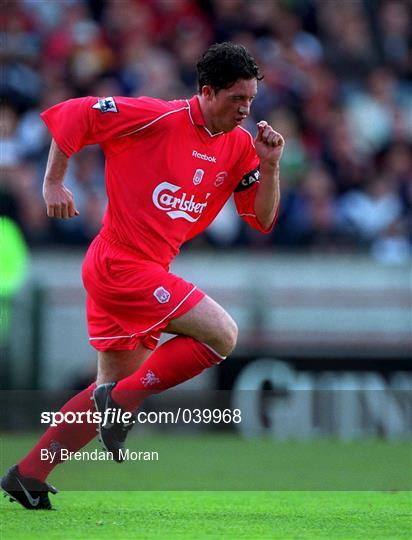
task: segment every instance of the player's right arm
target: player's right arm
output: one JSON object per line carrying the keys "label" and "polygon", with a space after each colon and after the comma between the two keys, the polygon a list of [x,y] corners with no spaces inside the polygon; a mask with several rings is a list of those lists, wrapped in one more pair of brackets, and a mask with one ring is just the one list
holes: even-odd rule
{"label": "player's right arm", "polygon": [[64,185],[64,178],[67,168],[69,158],[63,153],[57,145],[54,139],[52,139],[48,159],[43,185],[43,197],[46,205],[48,217],[68,219],[80,214],[76,208],[73,194]]}
{"label": "player's right arm", "polygon": [[69,157],[89,144],[100,144],[107,157],[108,152],[119,152],[127,141],[127,136],[138,132],[145,127],[151,125],[155,119],[160,118],[177,108],[179,104],[146,97],[137,98],[117,97],[102,98],[88,97],[71,99],[56,105],[45,111],[40,115],[53,136],[43,187],[43,195],[47,208],[47,216],[67,219],[78,215],[72,193],[65,187],[63,182]]}

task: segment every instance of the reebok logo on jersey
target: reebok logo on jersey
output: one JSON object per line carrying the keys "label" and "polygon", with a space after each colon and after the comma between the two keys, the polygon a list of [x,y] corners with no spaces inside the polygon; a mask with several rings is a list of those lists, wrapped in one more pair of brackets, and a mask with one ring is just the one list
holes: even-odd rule
{"label": "reebok logo on jersey", "polygon": [[[199,202],[195,200],[195,196],[192,194],[190,198],[187,193],[183,192],[178,196],[173,195],[180,191],[181,187],[175,185],[168,182],[163,182],[154,189],[152,196],[153,204],[159,209],[166,212],[171,219],[176,219],[181,218],[193,223],[197,221],[207,205],[207,201]],[[207,199],[211,193],[207,193],[206,198]]]}
{"label": "reebok logo on jersey", "polygon": [[97,103],[92,106],[92,108],[100,110],[102,113],[111,112],[117,113],[118,112],[117,107],[115,101],[113,97],[105,97],[107,98],[98,99]]}
{"label": "reebok logo on jersey", "polygon": [[198,152],[195,150],[194,149],[191,156],[202,160],[207,161],[214,163],[217,161],[215,156],[209,156],[205,154],[202,154]]}

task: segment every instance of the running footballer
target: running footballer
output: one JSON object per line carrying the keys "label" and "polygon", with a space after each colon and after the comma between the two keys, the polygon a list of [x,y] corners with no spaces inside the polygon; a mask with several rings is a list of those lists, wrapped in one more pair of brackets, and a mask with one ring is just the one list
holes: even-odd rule
{"label": "running footballer", "polygon": [[[244,47],[230,43],[212,45],[200,58],[197,65],[199,93],[190,99],[167,101],[146,97],[89,97],[74,99],[58,104],[41,114],[52,135],[52,142],[42,191],[50,218],[71,219],[78,214],[73,195],[63,184],[69,158],[88,144],[99,144],[105,156],[108,205],[100,232],[90,245],[83,265],[82,276],[87,295],[87,317],[90,343],[98,352],[98,372],[96,382],[66,403],[60,412],[100,412],[105,419],[107,409],[135,414],[144,396],[162,391],[188,380],[225,359],[236,346],[237,325],[226,311],[197,287],[169,271],[169,266],[183,243],[200,233],[212,222],[232,194],[239,216],[263,234],[272,231],[279,206],[279,165],[284,145],[283,137],[264,121],[258,122],[256,140],[240,125],[249,113],[261,77],[255,61]],[[70,424],[64,422],[48,429],[33,449],[2,478],[1,485],[4,491],[28,509],[51,509],[48,492],[55,493],[56,489],[45,480],[60,460],[41,460],[41,449],[55,452],[79,450],[97,435],[94,423]],[[103,423],[99,427],[101,441],[117,462],[121,461],[127,433],[134,423]],[[174,338],[157,347],[161,332],[176,334]]]}

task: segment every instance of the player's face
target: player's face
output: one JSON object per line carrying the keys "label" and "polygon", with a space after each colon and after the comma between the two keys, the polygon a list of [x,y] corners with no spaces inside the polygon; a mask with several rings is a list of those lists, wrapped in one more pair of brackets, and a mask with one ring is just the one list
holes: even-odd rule
{"label": "player's face", "polygon": [[257,79],[252,79],[248,80],[240,79],[227,89],[222,89],[216,92],[210,87],[203,87],[202,95],[207,101],[207,117],[205,117],[206,123],[209,128],[214,134],[222,131],[227,132],[232,130],[237,126],[249,115],[251,104],[257,93]]}

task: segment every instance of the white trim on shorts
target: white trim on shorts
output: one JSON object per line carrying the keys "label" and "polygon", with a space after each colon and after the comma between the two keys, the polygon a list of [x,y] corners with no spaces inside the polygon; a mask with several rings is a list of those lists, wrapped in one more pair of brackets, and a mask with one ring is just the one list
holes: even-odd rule
{"label": "white trim on shorts", "polygon": [[[89,341],[101,340],[118,339],[130,339],[134,337],[139,334],[145,334],[163,322],[173,314],[189,297],[197,288],[195,285],[189,292],[174,309],[170,312],[162,319],[147,329],[139,332],[136,332],[130,335],[111,336],[101,337],[89,337]],[[159,340],[160,339],[153,336],[149,336],[155,339]]]}
{"label": "white trim on shorts", "polygon": [[119,339],[121,339],[132,338],[136,336],[136,333],[129,335],[112,336],[102,337],[89,337],[89,341],[100,340]]}

